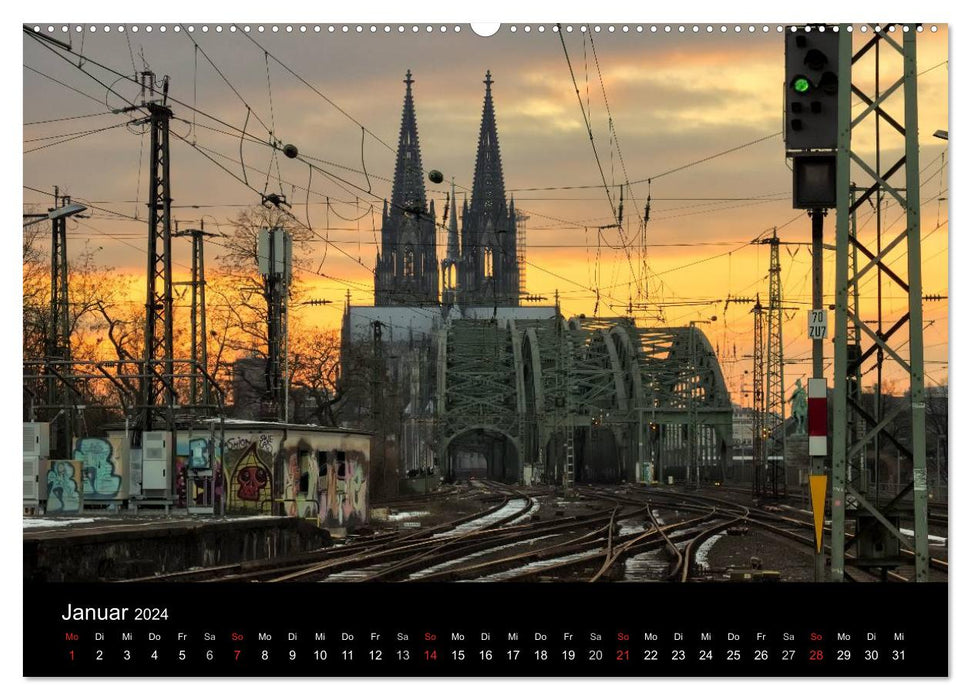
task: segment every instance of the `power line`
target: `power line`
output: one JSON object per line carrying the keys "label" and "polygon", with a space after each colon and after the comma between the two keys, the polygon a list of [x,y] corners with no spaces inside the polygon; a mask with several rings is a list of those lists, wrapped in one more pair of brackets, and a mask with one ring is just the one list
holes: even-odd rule
{"label": "power line", "polygon": [[[23,122],[23,126],[33,126],[57,122],[75,120],[101,116],[111,115],[114,113],[110,112],[102,112],[56,118],[51,119],[27,122]],[[25,64],[24,67],[30,67]],[[44,77],[50,77],[45,75]]]}
{"label": "power line", "polygon": [[[779,137],[783,133],[779,131],[734,147],[688,163],[663,172],[659,174],[630,181],[630,184],[642,184],[715,159],[720,157],[752,146],[772,138]],[[509,190],[513,192],[547,191],[570,190],[600,189],[603,185],[572,185],[516,188]]]}
{"label": "power line", "polygon": [[[394,154],[395,149],[355,118],[297,73],[281,60],[266,49],[247,32],[240,32],[261,50],[266,58],[271,58],[284,69],[347,118],[384,146]],[[238,24],[233,26],[238,29]]]}
{"label": "power line", "polygon": [[596,146],[588,116],[584,107],[572,65],[562,32],[558,23],[557,26],[557,34],[561,42],[571,78],[578,100],[578,101],[593,151],[602,182],[614,219],[616,220],[617,217],[609,187],[607,184],[606,179]]}
{"label": "power line", "polygon": [[[117,124],[111,125],[102,128],[79,132],[75,135],[56,141],[23,151],[24,154],[32,153],[37,151],[69,142],[75,141],[84,137],[100,133],[126,125],[126,123],[121,123]],[[60,136],[52,136],[35,139],[30,139],[23,141],[26,143],[41,140],[48,140],[52,138],[60,138]]]}

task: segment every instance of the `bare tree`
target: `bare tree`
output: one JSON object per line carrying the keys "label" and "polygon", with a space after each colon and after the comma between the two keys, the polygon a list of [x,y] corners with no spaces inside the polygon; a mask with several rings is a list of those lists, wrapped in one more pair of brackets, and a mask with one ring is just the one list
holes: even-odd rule
{"label": "bare tree", "polygon": [[289,290],[289,303],[296,306],[305,293],[299,272],[309,266],[308,259],[312,232],[300,225],[284,210],[265,207],[253,207],[241,211],[233,221],[230,233],[218,243],[223,252],[216,256],[217,266],[207,289],[210,314],[210,338],[216,346],[210,356],[212,372],[229,396],[233,384],[242,385],[251,393],[258,396],[266,392],[263,375],[243,372],[234,377],[233,364],[241,358],[255,358],[264,362],[267,358],[268,339],[269,302],[264,292],[265,280],[259,269],[258,243],[261,230],[277,227],[286,230],[293,242],[293,274]]}
{"label": "bare tree", "polygon": [[296,410],[297,414],[305,412],[306,418],[318,425],[338,426],[338,409],[343,397],[343,390],[340,381],[340,339],[337,331],[324,331],[302,331],[291,334],[290,343],[290,380],[294,397],[300,400],[304,411]]}

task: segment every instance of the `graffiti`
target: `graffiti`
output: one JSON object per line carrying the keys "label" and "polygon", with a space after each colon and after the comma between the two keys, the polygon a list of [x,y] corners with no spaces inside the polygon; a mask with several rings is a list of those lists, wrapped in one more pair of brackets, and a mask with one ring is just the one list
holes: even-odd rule
{"label": "graffiti", "polygon": [[292,451],[287,462],[284,477],[284,490],[285,508],[286,514],[292,517],[297,515],[297,504],[296,500],[300,475],[300,468],[298,462],[298,454]]}
{"label": "graffiti", "polygon": [[360,518],[360,514],[364,512],[366,505],[366,489],[367,485],[364,470],[358,463],[352,463],[346,468],[350,475],[346,480],[346,493],[343,508],[345,519],[350,519],[356,512]]}
{"label": "graffiti", "polygon": [[[304,517],[310,517],[316,515],[319,511],[316,493],[319,489],[318,482],[319,473],[316,454],[314,452],[310,452],[307,457],[306,470],[306,477],[307,483],[302,495],[304,507]],[[301,474],[301,480],[305,476]]]}
{"label": "graffiti", "polygon": [[229,506],[250,509],[255,509],[264,501],[272,498],[272,478],[271,473],[266,464],[258,457],[255,443],[251,443],[247,449],[241,455],[232,471]]}
{"label": "graffiti", "polygon": [[327,477],[327,485],[326,492],[322,493],[322,497],[325,501],[324,506],[321,510],[326,516],[328,523],[337,526],[342,525],[344,520],[344,515],[342,505],[344,494],[344,481],[343,476],[338,477],[339,465],[330,462]]}
{"label": "graffiti", "polygon": [[46,509],[47,513],[75,513],[81,511],[81,502],[79,489],[81,478],[80,469],[76,469],[75,464],[69,461],[56,461],[51,463],[47,476],[48,497]]}
{"label": "graffiti", "polygon": [[273,440],[270,436],[262,433],[259,437],[259,447],[260,451],[271,453],[273,452]]}
{"label": "graffiti", "polygon": [[319,504],[319,518],[321,526],[334,527],[346,527],[367,522],[367,464],[365,455],[359,452],[351,453],[337,452],[338,461],[328,460],[325,478],[321,478],[322,483],[326,478],[326,485],[320,483]]}
{"label": "graffiti", "polygon": [[[211,460],[213,476],[207,496],[217,504],[225,503],[226,512],[259,512],[296,517],[316,518],[321,527],[353,527],[368,522],[368,458],[366,449],[348,451],[344,436],[306,431],[284,437],[282,431],[262,433],[242,431],[226,436],[224,442],[209,443],[207,457]],[[198,503],[203,485],[195,481],[197,474],[186,469],[187,500]],[[182,455],[197,455],[187,444],[181,450]]]}
{"label": "graffiti", "polygon": [[226,450],[239,450],[246,449],[251,443],[248,437],[242,436],[233,436],[225,440],[225,446]]}
{"label": "graffiti", "polygon": [[101,438],[83,438],[78,440],[74,455],[75,459],[83,461],[82,476],[84,483],[83,492],[90,497],[99,498],[108,498],[118,495],[121,487],[122,477],[115,471],[116,466],[112,459],[113,455],[112,445],[108,440]]}
{"label": "graffiti", "polygon": [[187,463],[188,468],[195,470],[207,469],[210,467],[209,462],[209,440],[205,438],[194,438],[189,441],[189,455]]}

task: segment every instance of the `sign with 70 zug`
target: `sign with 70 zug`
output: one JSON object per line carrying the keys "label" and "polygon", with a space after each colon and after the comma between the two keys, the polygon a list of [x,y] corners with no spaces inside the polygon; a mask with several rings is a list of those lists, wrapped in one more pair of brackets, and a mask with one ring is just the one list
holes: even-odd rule
{"label": "sign with 70 zug", "polygon": [[827,311],[824,309],[812,309],[808,311],[808,334],[810,339],[815,340],[820,340],[828,337],[828,326]]}

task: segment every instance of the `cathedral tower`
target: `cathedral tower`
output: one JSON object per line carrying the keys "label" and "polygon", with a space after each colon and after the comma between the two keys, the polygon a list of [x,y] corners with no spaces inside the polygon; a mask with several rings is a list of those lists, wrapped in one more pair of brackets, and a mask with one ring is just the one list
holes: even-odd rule
{"label": "cathedral tower", "polygon": [[519,276],[516,243],[516,221],[513,203],[505,201],[505,190],[491,87],[494,82],[488,70],[484,82],[486,86],[471,198],[462,215],[462,259],[460,289],[460,302],[466,305],[519,306]]}
{"label": "cathedral tower", "polygon": [[434,202],[427,203],[412,89],[413,80],[409,69],[404,80],[406,88],[390,204],[386,199],[382,218],[381,245],[375,269],[375,306],[414,306],[438,304],[438,271]]}

